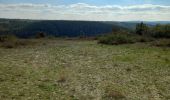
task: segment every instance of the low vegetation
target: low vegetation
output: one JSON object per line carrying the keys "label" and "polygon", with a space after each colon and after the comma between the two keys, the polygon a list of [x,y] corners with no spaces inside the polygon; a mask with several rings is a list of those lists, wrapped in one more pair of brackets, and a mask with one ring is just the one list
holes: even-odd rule
{"label": "low vegetation", "polygon": [[170,47],[170,39],[160,39],[151,43],[155,46],[162,47]]}
{"label": "low vegetation", "polygon": [[38,32],[35,37],[35,38],[40,39],[38,38],[43,38],[47,37],[46,34],[47,33],[42,32]]}
{"label": "low vegetation", "polygon": [[152,36],[156,38],[170,38],[170,24],[164,25],[157,24],[156,26],[150,29],[151,31],[150,30],[151,36]]}
{"label": "low vegetation", "polygon": [[[155,41],[157,42],[152,42],[156,44],[152,44],[154,45],[160,45],[164,46],[162,45],[169,47],[168,44],[169,46],[170,32],[170,26],[169,24],[165,25],[157,25],[152,27],[148,27],[147,25],[142,22],[142,23],[137,24],[136,27],[136,31],[135,33],[131,32],[130,33],[126,31],[118,31],[114,32],[101,36],[98,38],[99,42],[100,43],[113,45],[124,44],[130,43],[143,42],[148,42]],[[158,39],[160,41],[157,41]]]}
{"label": "low vegetation", "polygon": [[[106,35],[100,36],[97,41],[92,38],[88,38],[83,35],[79,38],[63,38],[65,39],[49,37],[43,32],[39,32],[31,39],[21,39],[13,35],[0,35],[0,40],[0,100],[57,100],[55,99],[64,100],[140,100],[170,100],[170,79],[169,75],[170,69],[170,50],[169,27],[168,25],[149,27],[143,23],[137,24],[136,33],[126,31],[116,31]],[[104,44],[110,44],[108,45],[102,45]],[[118,45],[123,44],[125,45]]]}
{"label": "low vegetation", "polygon": [[55,99],[64,100],[140,100],[170,100],[170,79],[169,75],[170,69],[170,48],[164,48],[155,46],[151,46],[145,43],[141,43],[118,45],[109,45],[97,44],[96,41],[83,40],[85,41],[78,40],[50,39],[35,39],[35,41],[43,42],[47,45],[25,46],[21,48],[16,48],[10,49],[0,48],[0,100],[57,100]]}
{"label": "low vegetation", "polygon": [[148,26],[142,22],[142,23],[137,24],[136,27],[136,34],[147,36],[158,38],[170,38],[170,24],[161,25],[159,24],[156,25],[151,27]]}
{"label": "low vegetation", "polygon": [[153,38],[149,38],[145,36],[140,36],[135,34],[127,33],[129,32],[124,32],[118,31],[120,32],[113,32],[110,34],[105,35],[98,38],[99,39],[99,43],[108,44],[114,45],[123,44],[129,44],[139,42],[148,42],[153,40]]}
{"label": "low vegetation", "polygon": [[1,35],[0,38],[0,47],[6,48],[10,49],[8,48],[14,48],[28,46],[32,46],[38,43],[39,42],[34,39],[21,39],[13,35]]}
{"label": "low vegetation", "polygon": [[106,85],[105,90],[103,98],[105,100],[126,100],[126,98],[125,94],[124,94],[122,89],[121,88],[121,87],[115,85],[117,84],[112,84],[114,83],[110,84],[107,84],[107,87]]}

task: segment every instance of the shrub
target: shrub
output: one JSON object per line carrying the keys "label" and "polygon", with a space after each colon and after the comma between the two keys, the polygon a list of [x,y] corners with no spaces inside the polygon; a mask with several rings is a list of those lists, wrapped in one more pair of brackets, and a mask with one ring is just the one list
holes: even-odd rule
{"label": "shrub", "polygon": [[9,41],[13,42],[17,41],[18,38],[14,35],[1,35],[0,38],[0,42],[5,42]]}
{"label": "shrub", "polygon": [[136,25],[136,34],[140,35],[153,37],[156,38],[170,38],[170,24],[166,24],[164,25],[158,24],[154,26],[150,27],[146,24],[144,24],[143,22]]}
{"label": "shrub", "polygon": [[156,40],[152,37],[148,36],[139,36],[137,42],[150,42]]}
{"label": "shrub", "polygon": [[16,36],[12,35],[1,35],[0,38],[0,42],[1,42],[0,46],[6,48],[12,48],[16,47],[16,43],[18,40],[18,38]]}
{"label": "shrub", "polygon": [[170,38],[170,24],[163,25],[159,24],[155,25],[156,26],[149,27],[145,24],[143,22],[136,25],[136,34],[147,36],[149,36],[157,38]]}
{"label": "shrub", "polygon": [[43,32],[38,32],[35,37],[38,38],[45,38],[46,36],[47,35]]}
{"label": "shrub", "polygon": [[113,34],[111,35],[104,36],[99,39],[99,43],[108,44],[121,44],[128,43],[132,43],[132,41],[124,35]]}
{"label": "shrub", "polygon": [[113,85],[109,85],[105,88],[105,92],[103,98],[103,99],[108,100],[125,100],[126,98],[126,96],[124,94],[122,89],[117,86],[114,86],[114,83]]}
{"label": "shrub", "polygon": [[15,43],[9,42],[4,42],[1,46],[1,47],[8,48],[12,48],[16,47]]}
{"label": "shrub", "polygon": [[102,36],[98,39],[99,41],[99,43],[108,44],[113,45],[124,44],[131,43],[140,42],[144,42],[149,41],[149,37],[148,39],[144,37],[134,34],[132,34],[125,32],[115,32],[117,33],[113,33],[106,35]]}
{"label": "shrub", "polygon": [[0,47],[7,48],[14,48],[22,46],[30,45],[34,45],[38,42],[36,41],[34,41],[30,39],[20,39],[13,35],[1,35],[0,38]]}
{"label": "shrub", "polygon": [[152,45],[160,47],[170,47],[170,40],[168,39],[162,39],[152,42]]}
{"label": "shrub", "polygon": [[170,38],[170,24],[164,25],[158,25],[160,24],[156,25],[156,26],[152,28],[152,31],[151,36],[158,38]]}

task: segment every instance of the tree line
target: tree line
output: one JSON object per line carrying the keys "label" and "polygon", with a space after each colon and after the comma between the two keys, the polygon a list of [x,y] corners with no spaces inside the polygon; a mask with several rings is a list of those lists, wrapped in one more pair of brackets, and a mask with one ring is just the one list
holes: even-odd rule
{"label": "tree line", "polygon": [[164,25],[158,24],[154,26],[150,27],[152,26],[148,27],[150,26],[147,26],[147,24],[145,24],[142,22],[136,25],[136,34],[144,36],[150,36],[156,38],[170,38],[170,24],[166,24]]}

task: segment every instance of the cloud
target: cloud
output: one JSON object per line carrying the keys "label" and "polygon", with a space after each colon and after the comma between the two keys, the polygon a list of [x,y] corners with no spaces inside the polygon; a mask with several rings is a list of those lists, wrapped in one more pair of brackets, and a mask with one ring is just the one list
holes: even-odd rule
{"label": "cloud", "polygon": [[126,20],[124,21],[131,20],[170,20],[170,6],[158,5],[147,4],[141,5],[122,6],[116,5],[109,5],[99,6],[91,5],[83,3],[76,3],[78,4],[63,5],[59,5],[41,4],[0,4],[0,17],[3,18],[18,18],[37,19],[54,19],[73,20],[115,20],[119,21]]}
{"label": "cloud", "polygon": [[125,9],[137,11],[157,11],[166,10],[170,11],[170,6],[166,6],[156,5],[148,4],[144,4],[146,5],[137,5],[133,6],[125,7]]}
{"label": "cloud", "polygon": [[9,9],[24,9],[37,8],[44,8],[49,7],[52,5],[44,4],[0,4],[0,8]]}

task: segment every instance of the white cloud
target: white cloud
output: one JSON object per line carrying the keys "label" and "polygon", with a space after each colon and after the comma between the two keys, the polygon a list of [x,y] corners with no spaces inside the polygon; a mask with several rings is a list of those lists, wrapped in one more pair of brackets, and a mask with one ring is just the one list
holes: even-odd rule
{"label": "white cloud", "polygon": [[116,20],[120,21],[125,20],[125,21],[130,20],[170,20],[170,6],[156,5],[149,4],[139,5],[123,6],[115,5],[111,5],[99,6],[91,5],[83,3],[76,3],[78,4],[64,5],[57,5],[57,6],[46,4],[0,4],[0,17],[3,18],[18,18],[37,19],[54,19],[73,20],[112,20],[116,21]]}

